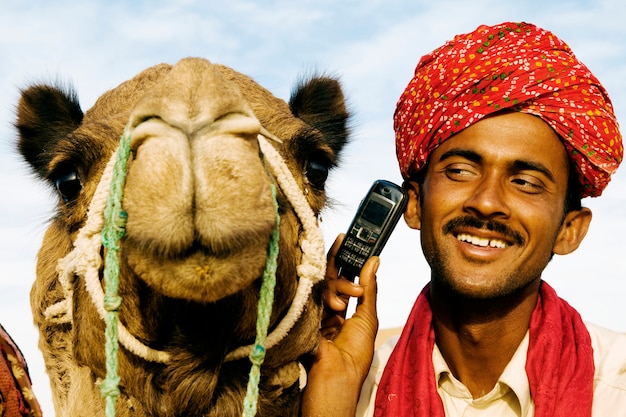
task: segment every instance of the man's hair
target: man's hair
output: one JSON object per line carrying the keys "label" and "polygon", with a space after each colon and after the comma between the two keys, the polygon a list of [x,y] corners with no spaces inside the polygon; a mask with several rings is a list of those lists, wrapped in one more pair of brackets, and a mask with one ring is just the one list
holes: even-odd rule
{"label": "man's hair", "polygon": [[564,215],[572,211],[576,211],[582,209],[582,187],[579,175],[576,170],[575,162],[570,158],[568,158],[569,163],[568,170],[568,181],[564,205]]}

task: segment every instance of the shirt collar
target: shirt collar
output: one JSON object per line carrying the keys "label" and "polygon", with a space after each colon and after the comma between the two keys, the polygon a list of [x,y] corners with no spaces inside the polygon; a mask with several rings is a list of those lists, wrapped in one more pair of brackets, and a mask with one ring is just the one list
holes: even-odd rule
{"label": "shirt collar", "polygon": [[[507,386],[512,391],[519,401],[522,416],[528,415],[529,409],[534,406],[531,397],[529,383],[525,368],[527,353],[529,342],[529,333],[527,332],[510,361],[507,365],[499,379],[496,388],[499,392],[491,392],[488,396],[498,397],[504,395]],[[471,400],[472,398],[468,389],[454,377],[440,351],[437,345],[435,344],[432,357],[434,369],[439,388],[444,390],[450,395],[460,398]]]}
{"label": "shirt collar", "polygon": [[529,408],[534,406],[532,401],[528,377],[525,368],[529,343],[529,332],[527,331],[511,360],[501,375],[499,380],[510,387],[517,397],[520,403],[522,415],[528,415]]}

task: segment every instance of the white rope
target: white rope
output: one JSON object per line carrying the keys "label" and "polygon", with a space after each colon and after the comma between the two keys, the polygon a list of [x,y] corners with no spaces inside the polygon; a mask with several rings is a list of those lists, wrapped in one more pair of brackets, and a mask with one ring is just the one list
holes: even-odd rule
{"label": "white rope", "polygon": [[[302,224],[303,232],[300,242],[302,253],[302,262],[297,268],[299,280],[295,296],[286,315],[266,338],[265,349],[272,347],[284,339],[301,315],[314,284],[324,278],[326,266],[325,250],[322,231],[317,222],[316,217],[290,171],[280,155],[268,141],[268,138],[280,143],[282,141],[263,128],[258,139],[262,153],[283,192],[291,203]],[[100,235],[104,222],[104,213],[117,152],[112,156],[103,173],[89,208],[86,222],[79,232],[72,251],[58,262],[57,271],[66,298],[46,308],[45,315],[48,320],[58,323],[72,322],[73,276],[84,276],[86,288],[101,318],[105,321],[104,296],[100,281],[99,272],[102,262],[100,254],[102,245]],[[155,350],[147,346],[134,337],[123,325],[118,323],[118,341],[132,353],[148,361],[167,363],[170,357],[167,352]],[[226,356],[225,360],[230,361],[247,357],[255,345],[251,344],[237,348]]]}
{"label": "white rope", "polygon": [[[297,268],[299,280],[295,296],[286,315],[267,337],[264,348],[268,349],[274,346],[282,340],[300,317],[314,284],[324,278],[326,267],[326,261],[322,229],[318,226],[316,218],[307,201],[281,156],[265,137],[268,132],[264,130],[258,137],[259,145],[266,161],[269,165],[281,189],[292,205],[302,224],[304,232],[300,240],[300,245],[303,253],[302,262]],[[225,360],[227,361],[239,359],[248,356],[254,347],[252,344],[238,348],[227,355]]]}
{"label": "white rope", "polygon": [[[85,225],[81,228],[75,241],[73,250],[65,257],[58,261],[57,272],[65,294],[65,299],[47,308],[45,312],[46,317],[55,322],[72,322],[72,304],[73,294],[72,285],[74,276],[80,276],[84,278],[87,291],[102,320],[106,319],[106,311],[104,307],[104,293],[100,281],[99,271],[102,264],[102,259],[100,255],[102,245],[100,233],[104,224],[104,210],[108,196],[117,153],[115,150],[102,175],[93,197],[89,208]],[[120,321],[118,325],[118,341],[127,349],[136,355],[148,361],[163,363],[169,361],[169,353],[155,350],[147,346],[134,337]]]}
{"label": "white rope", "polygon": [[89,268],[94,268],[98,271],[103,261],[99,254],[101,244],[98,232],[102,229],[104,221],[102,216],[94,215],[94,213],[103,213],[106,203],[109,186],[116,157],[117,150],[111,158],[103,173],[99,184],[90,204],[85,225],[81,228],[74,242],[72,251],[58,262],[56,270],[64,293],[64,299],[48,307],[44,313],[47,319],[56,323],[71,323],[73,319],[72,307],[74,275],[84,276]]}

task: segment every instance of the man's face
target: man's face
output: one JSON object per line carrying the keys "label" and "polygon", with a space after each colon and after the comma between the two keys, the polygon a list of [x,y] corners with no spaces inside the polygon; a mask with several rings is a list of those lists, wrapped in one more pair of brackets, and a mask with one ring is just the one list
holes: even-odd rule
{"label": "man's face", "polygon": [[[508,294],[539,278],[553,252],[564,253],[573,250],[562,242],[572,236],[565,231],[571,223],[568,218],[563,222],[565,197],[568,180],[568,162],[565,148],[553,130],[538,117],[520,113],[506,113],[481,120],[444,142],[431,154],[423,186],[419,192],[421,201],[413,204],[418,216],[411,220],[410,209],[407,213],[407,221],[410,226],[421,229],[421,241],[424,254],[431,267],[433,282],[440,280],[457,293],[472,298],[490,298]],[[590,211],[583,233],[590,218]]]}

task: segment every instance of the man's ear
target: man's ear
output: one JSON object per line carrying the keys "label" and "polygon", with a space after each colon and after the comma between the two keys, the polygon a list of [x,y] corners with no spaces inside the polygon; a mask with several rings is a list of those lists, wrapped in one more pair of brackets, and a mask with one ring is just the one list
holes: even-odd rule
{"label": "man's ear", "polygon": [[404,214],[404,218],[406,223],[409,227],[417,230],[421,230],[421,215],[420,192],[420,187],[417,182],[406,180],[403,184],[403,188],[407,191],[409,199]]}
{"label": "man's ear", "polygon": [[553,253],[560,255],[566,255],[576,250],[584,238],[588,230],[592,217],[592,211],[588,208],[584,207],[579,210],[571,211],[567,213],[559,231],[553,248]]}

